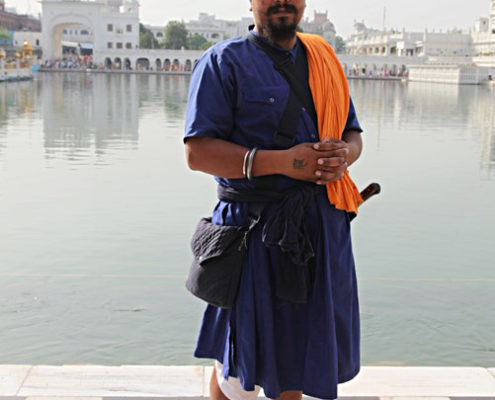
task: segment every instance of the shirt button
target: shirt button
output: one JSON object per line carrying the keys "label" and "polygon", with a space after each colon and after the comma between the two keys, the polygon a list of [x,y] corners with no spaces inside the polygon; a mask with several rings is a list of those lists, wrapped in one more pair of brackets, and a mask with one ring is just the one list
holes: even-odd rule
{"label": "shirt button", "polygon": [[275,101],[276,100],[272,97],[270,97],[269,100],[270,103],[274,103]]}

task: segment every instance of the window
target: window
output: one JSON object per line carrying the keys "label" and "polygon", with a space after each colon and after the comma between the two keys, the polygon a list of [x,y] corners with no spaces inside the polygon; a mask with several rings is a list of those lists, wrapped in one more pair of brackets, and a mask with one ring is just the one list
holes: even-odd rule
{"label": "window", "polygon": [[107,48],[110,49],[114,48],[113,47],[113,43],[112,42],[108,42],[107,44]]}
{"label": "window", "polygon": [[113,32],[113,24],[107,24],[107,31],[109,32]]}
{"label": "window", "polygon": [[163,37],[163,33],[162,32],[158,32],[156,35],[156,37],[161,38]]}
{"label": "window", "polygon": [[132,49],[132,43],[128,42],[126,44],[126,49]]}
{"label": "window", "polygon": [[117,42],[116,47],[118,49],[122,49],[123,47],[123,46],[122,42]]}
{"label": "window", "polygon": [[80,33],[82,35],[89,35],[89,32],[86,30],[81,30]]}
{"label": "window", "polygon": [[132,25],[130,24],[129,23],[126,27],[126,31],[128,32],[132,32]]}

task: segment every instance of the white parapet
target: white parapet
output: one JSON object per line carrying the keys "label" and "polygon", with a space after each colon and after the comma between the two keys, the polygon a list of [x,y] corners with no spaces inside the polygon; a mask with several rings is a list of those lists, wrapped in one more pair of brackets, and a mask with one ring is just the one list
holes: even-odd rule
{"label": "white parapet", "polygon": [[464,65],[418,65],[409,67],[409,80],[413,81],[462,85],[467,84],[476,85],[488,82],[491,72],[490,68]]}

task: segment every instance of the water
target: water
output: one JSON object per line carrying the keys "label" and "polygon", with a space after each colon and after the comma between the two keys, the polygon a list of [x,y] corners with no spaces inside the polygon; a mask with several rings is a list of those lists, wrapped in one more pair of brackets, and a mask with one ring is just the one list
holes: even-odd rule
{"label": "water", "polygon": [[[210,213],[216,199],[213,179],[185,168],[181,135],[189,77],[174,76],[40,74],[35,81],[0,85],[0,338],[0,364],[199,364],[191,355],[204,306],[187,293],[183,285],[190,261],[189,240],[197,219]],[[362,320],[362,356],[364,364],[495,366],[495,248],[494,244],[495,217],[495,90],[487,87],[463,87],[412,83],[351,81],[351,92],[364,130],[365,150],[360,162],[351,168],[359,188],[374,180],[383,185],[383,193],[363,206],[360,217],[353,224],[354,243],[359,279]]]}

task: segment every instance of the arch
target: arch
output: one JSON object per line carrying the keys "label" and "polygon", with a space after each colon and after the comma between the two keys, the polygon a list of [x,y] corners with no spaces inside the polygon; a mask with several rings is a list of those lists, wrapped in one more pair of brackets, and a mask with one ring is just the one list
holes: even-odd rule
{"label": "arch", "polygon": [[178,59],[174,59],[172,65],[172,70],[175,71],[179,71],[180,69],[180,63]]}
{"label": "arch", "polygon": [[104,66],[105,64],[105,69],[112,69],[113,64],[111,59],[112,58],[108,57],[105,59]]}
{"label": "arch", "polygon": [[150,62],[148,58],[138,58],[136,62],[136,70],[149,70],[150,66]]}
{"label": "arch", "polygon": [[388,76],[389,72],[389,69],[387,64],[383,64],[381,71],[381,75],[384,76]]}
{"label": "arch", "polygon": [[[67,12],[67,10],[61,10],[52,18],[50,18],[51,15],[47,13],[48,17],[43,17],[42,20],[43,31],[42,50],[43,58],[46,60],[58,59],[62,57],[62,36],[67,29],[76,26],[81,26],[93,32],[93,42],[96,42],[94,24],[94,19],[91,18],[83,13],[75,13]],[[43,3],[43,10],[45,7],[45,3]],[[46,13],[42,13],[43,16]]]}
{"label": "arch", "polygon": [[344,73],[346,76],[350,76],[348,74],[348,67],[346,63],[344,63],[343,62],[342,67],[344,71]]}
{"label": "arch", "polygon": [[391,67],[390,71],[390,75],[393,76],[397,76],[398,70],[398,68],[396,64],[393,64]]}
{"label": "arch", "polygon": [[132,70],[132,64],[129,58],[125,58],[124,61],[124,65],[123,65],[125,70]]}
{"label": "arch", "polygon": [[195,59],[193,65],[193,69],[195,67],[199,60],[197,59]]}
{"label": "arch", "polygon": [[164,70],[166,71],[170,71],[171,67],[171,63],[170,58],[169,60],[168,58],[164,60]]}
{"label": "arch", "polygon": [[122,62],[120,57],[116,57],[114,60],[113,65],[113,69],[120,70],[122,69]]}
{"label": "arch", "polygon": [[184,71],[189,72],[192,70],[192,63],[190,59],[187,59],[184,66]]}
{"label": "arch", "polygon": [[162,63],[161,59],[157,58],[155,61],[155,70],[157,71],[161,71],[162,69]]}
{"label": "arch", "polygon": [[359,75],[359,65],[358,63],[354,63],[353,66],[352,70],[352,74],[355,76]]}

